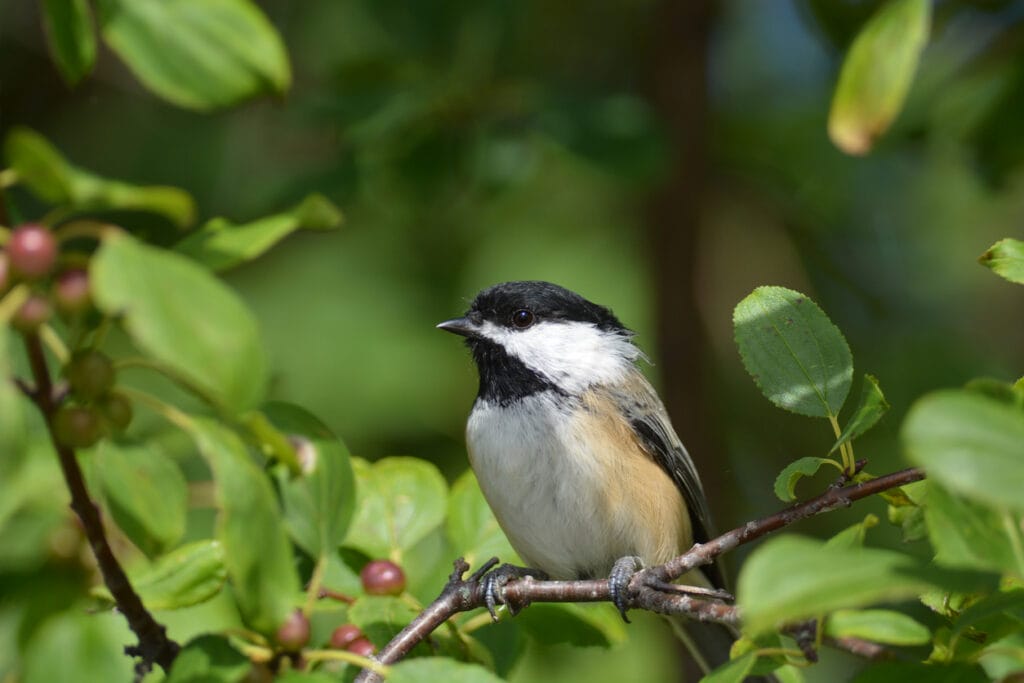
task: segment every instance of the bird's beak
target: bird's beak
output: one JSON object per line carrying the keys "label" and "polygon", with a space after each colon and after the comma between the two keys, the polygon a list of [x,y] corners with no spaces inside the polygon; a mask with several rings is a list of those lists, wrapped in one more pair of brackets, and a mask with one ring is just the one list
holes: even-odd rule
{"label": "bird's beak", "polygon": [[440,323],[436,327],[439,329],[463,336],[468,337],[475,335],[477,330],[476,325],[467,317],[448,320]]}

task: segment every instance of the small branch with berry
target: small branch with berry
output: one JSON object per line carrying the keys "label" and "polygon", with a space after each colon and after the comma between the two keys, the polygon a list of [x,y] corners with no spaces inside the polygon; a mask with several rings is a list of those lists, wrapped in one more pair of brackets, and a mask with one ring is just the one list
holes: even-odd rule
{"label": "small branch with berry", "polygon": [[[139,658],[135,676],[140,680],[156,663],[168,672],[180,646],[167,637],[165,628],[152,617],[133,588],[110,546],[97,505],[90,496],[74,449],[92,446],[106,433],[122,431],[131,420],[131,404],[114,390],[114,371],[109,358],[96,350],[83,349],[70,354],[48,324],[55,302],[58,311],[71,318],[86,312],[89,306],[88,274],[81,268],[69,268],[56,275],[59,245],[52,232],[43,226],[29,224],[17,228],[9,235],[5,249],[0,255],[0,292],[6,292],[0,307],[9,314],[12,325],[22,334],[32,376],[32,383],[19,378],[14,382],[37,408],[44,419],[71,497],[70,506],[80,520],[105,584],[138,640],[137,645],[126,648],[126,654]],[[61,363],[66,383],[55,384],[47,362],[44,341]]]}
{"label": "small branch with berry", "polygon": [[[705,597],[671,583],[692,569],[711,563],[720,555],[799,521],[843,507],[863,498],[921,480],[925,475],[920,469],[910,468],[857,484],[832,487],[818,497],[738,527],[690,550],[662,565],[649,567],[637,572],[630,580],[627,607],[665,614],[681,614],[696,620],[738,625],[742,619],[738,609],[718,599]],[[467,578],[463,578],[470,566],[460,557],[446,585],[437,599],[423,610],[415,619],[379,651],[374,660],[387,666],[400,661],[418,644],[456,614],[487,606],[488,598],[486,575],[497,563],[496,558],[486,563]],[[500,590],[500,597],[512,614],[535,602],[611,602],[612,598],[607,579],[576,581],[544,581],[528,577],[521,580],[509,582]],[[365,668],[355,680],[360,683],[382,681],[380,672]]]}

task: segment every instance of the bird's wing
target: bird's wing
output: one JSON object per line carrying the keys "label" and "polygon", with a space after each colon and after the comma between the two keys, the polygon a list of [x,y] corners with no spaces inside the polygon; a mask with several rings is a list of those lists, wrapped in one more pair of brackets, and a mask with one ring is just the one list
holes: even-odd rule
{"label": "bird's wing", "polygon": [[[630,425],[647,454],[668,474],[682,494],[687,504],[691,520],[694,542],[703,543],[710,539],[714,531],[705,494],[693,461],[674,430],[668,415],[658,395],[638,369],[632,372],[630,377],[612,393],[626,415]],[[724,579],[718,562],[702,568],[716,588],[725,588]]]}

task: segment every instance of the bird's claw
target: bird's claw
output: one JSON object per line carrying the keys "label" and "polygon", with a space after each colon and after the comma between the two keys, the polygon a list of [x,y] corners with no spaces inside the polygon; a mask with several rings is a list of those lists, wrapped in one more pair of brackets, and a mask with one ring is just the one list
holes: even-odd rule
{"label": "bird's claw", "polygon": [[518,607],[507,603],[504,598],[504,589],[507,584],[512,581],[526,578],[547,579],[547,575],[539,570],[507,564],[503,564],[485,575],[482,579],[485,605],[493,621],[497,623],[498,619],[496,610],[499,605],[505,605],[509,607],[509,612],[514,616],[518,611]]}
{"label": "bird's claw", "polygon": [[611,600],[626,623],[631,623],[626,614],[629,607],[629,585],[633,575],[644,567],[640,558],[636,556],[625,556],[615,561],[609,576],[609,591]]}

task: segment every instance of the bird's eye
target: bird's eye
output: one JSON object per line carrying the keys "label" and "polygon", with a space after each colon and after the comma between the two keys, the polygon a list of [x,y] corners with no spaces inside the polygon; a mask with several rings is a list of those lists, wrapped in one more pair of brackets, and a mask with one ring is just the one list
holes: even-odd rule
{"label": "bird's eye", "polygon": [[520,309],[513,312],[511,317],[511,321],[514,326],[521,329],[527,328],[533,324],[535,319],[534,315],[531,311],[524,309]]}

